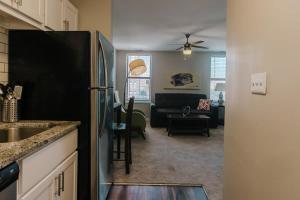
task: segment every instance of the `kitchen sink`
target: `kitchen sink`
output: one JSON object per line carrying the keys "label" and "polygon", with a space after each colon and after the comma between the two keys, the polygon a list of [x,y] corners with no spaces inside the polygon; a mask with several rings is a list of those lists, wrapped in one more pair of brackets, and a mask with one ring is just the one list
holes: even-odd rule
{"label": "kitchen sink", "polygon": [[40,133],[47,130],[48,130],[55,126],[47,126],[43,127],[14,127],[0,128],[0,143],[4,143],[20,141]]}

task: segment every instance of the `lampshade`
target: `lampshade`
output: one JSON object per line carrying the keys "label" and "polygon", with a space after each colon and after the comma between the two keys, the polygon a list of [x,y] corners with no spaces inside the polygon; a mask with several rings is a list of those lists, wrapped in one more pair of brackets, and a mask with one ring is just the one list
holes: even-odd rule
{"label": "lampshade", "polygon": [[192,53],[192,49],[189,47],[185,47],[183,51],[183,54],[186,55],[191,55]]}
{"label": "lampshade", "polygon": [[217,83],[215,89],[215,91],[225,91],[226,84],[224,83]]}
{"label": "lampshade", "polygon": [[142,74],[146,72],[147,70],[146,64],[145,63],[143,59],[135,59],[137,60],[132,60],[134,61],[130,62],[129,66],[130,72],[132,75],[137,76]]}

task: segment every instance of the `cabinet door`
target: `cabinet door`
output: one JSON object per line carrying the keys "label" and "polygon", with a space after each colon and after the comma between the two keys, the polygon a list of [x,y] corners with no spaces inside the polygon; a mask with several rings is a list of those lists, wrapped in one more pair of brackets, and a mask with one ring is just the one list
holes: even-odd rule
{"label": "cabinet door", "polygon": [[76,153],[63,165],[61,170],[62,170],[61,176],[62,184],[62,190],[61,188],[62,193],[61,198],[62,196],[62,200],[76,200],[77,198],[77,153]]}
{"label": "cabinet door", "polygon": [[0,2],[2,2],[10,6],[14,5],[13,4],[13,0],[0,0]]}
{"label": "cabinet door", "polygon": [[35,20],[41,23],[43,23],[45,18],[44,19],[45,9],[45,0],[16,0],[17,3],[16,4],[18,10]]}
{"label": "cabinet door", "polygon": [[77,200],[77,151],[70,156],[54,170],[51,173],[35,186],[27,193],[19,199],[22,200]]}
{"label": "cabinet door", "polygon": [[53,177],[48,177],[44,179],[31,190],[25,195],[19,199],[22,200],[57,200],[55,192],[56,187],[57,188],[56,184],[57,186],[58,179]]}
{"label": "cabinet door", "polygon": [[62,0],[45,0],[45,26],[53,30],[58,31],[62,30],[62,26],[63,18],[62,14],[63,12],[63,5]]}
{"label": "cabinet door", "polygon": [[78,12],[77,8],[72,5],[69,1],[65,0],[64,0],[63,5],[63,24],[64,28],[62,28],[66,31],[76,31],[78,28]]}

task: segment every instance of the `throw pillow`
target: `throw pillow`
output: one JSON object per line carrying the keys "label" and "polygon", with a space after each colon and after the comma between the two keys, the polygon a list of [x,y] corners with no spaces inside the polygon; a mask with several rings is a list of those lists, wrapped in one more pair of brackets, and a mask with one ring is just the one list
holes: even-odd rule
{"label": "throw pillow", "polygon": [[210,111],[210,109],[211,101],[207,99],[200,99],[199,102],[197,109],[200,110]]}

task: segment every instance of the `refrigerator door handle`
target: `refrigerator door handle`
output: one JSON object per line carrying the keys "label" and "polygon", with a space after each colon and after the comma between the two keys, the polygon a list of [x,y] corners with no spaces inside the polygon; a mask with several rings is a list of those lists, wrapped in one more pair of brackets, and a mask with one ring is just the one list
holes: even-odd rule
{"label": "refrigerator door handle", "polygon": [[105,91],[105,95],[104,110],[104,116],[102,121],[102,125],[99,132],[99,136],[101,139],[101,137],[103,133],[102,132],[105,126],[106,121],[107,107],[107,90]]}
{"label": "refrigerator door handle", "polygon": [[98,90],[103,91],[107,89],[107,87],[89,87],[88,90]]}
{"label": "refrigerator door handle", "polygon": [[99,50],[101,50],[102,57],[104,62],[103,61],[104,67],[103,65],[104,73],[104,77],[105,75],[104,79],[105,83],[105,87],[109,86],[108,85],[108,80],[107,82],[108,77],[107,68],[106,69],[107,64],[104,52],[103,45],[101,41],[100,37],[98,38],[99,42]]}

